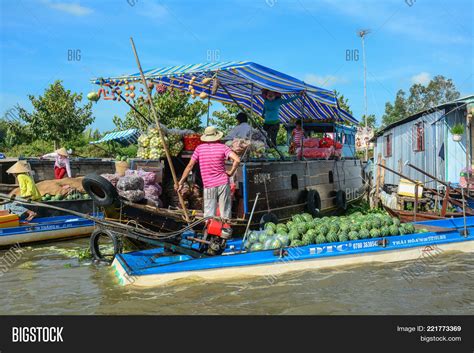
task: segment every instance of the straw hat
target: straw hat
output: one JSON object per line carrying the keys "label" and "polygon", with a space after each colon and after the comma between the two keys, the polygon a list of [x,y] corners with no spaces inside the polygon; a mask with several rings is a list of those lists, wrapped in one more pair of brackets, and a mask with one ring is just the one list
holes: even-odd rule
{"label": "straw hat", "polygon": [[220,140],[223,136],[223,133],[217,130],[217,128],[213,126],[209,126],[204,130],[204,134],[202,135],[200,139],[204,142],[212,142]]}
{"label": "straw hat", "polygon": [[56,153],[62,156],[66,157],[70,156],[69,155],[66,149],[64,148],[65,147],[61,148],[57,150],[56,149]]}
{"label": "straw hat", "polygon": [[29,165],[24,161],[18,161],[13,165],[6,171],[7,173],[12,174],[29,173],[30,171]]}
{"label": "straw hat", "polygon": [[274,93],[274,94],[276,98],[280,98],[282,95],[281,93],[273,91],[263,88],[262,90],[261,88],[262,96],[262,97],[266,99],[267,95],[271,92]]}

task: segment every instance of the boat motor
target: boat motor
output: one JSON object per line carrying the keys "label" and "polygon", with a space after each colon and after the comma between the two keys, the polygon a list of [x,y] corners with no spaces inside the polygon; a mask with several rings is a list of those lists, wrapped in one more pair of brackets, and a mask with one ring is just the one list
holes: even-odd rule
{"label": "boat motor", "polygon": [[210,255],[220,255],[225,249],[227,240],[232,236],[232,230],[229,224],[220,221],[215,219],[209,219],[206,223],[204,229],[202,238],[205,242],[201,244],[203,245],[202,250],[207,252]]}

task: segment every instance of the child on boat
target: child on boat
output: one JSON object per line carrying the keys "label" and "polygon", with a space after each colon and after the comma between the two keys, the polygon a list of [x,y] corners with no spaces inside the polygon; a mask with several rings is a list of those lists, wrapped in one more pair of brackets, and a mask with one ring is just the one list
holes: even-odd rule
{"label": "child on boat", "polygon": [[65,148],[61,148],[55,151],[55,152],[43,155],[41,158],[55,158],[54,171],[55,179],[60,179],[64,178],[66,174],[70,179],[72,176],[70,167],[69,154]]}
{"label": "child on boat", "polygon": [[[6,172],[15,176],[19,185],[20,195],[22,198],[29,199],[36,201],[41,199],[41,194],[38,189],[33,179],[29,174],[30,173],[30,169],[27,163],[23,161],[17,161],[13,166],[9,168]],[[29,221],[35,217],[36,213],[26,208],[15,202],[12,202],[5,205],[5,209],[12,213],[17,214],[20,218],[24,218],[25,220]]]}
{"label": "child on boat", "polygon": [[301,148],[303,141],[305,133],[303,127],[302,129],[302,124],[301,120],[297,120],[295,123],[295,129],[293,129],[290,147],[290,153],[294,154],[297,148]]}

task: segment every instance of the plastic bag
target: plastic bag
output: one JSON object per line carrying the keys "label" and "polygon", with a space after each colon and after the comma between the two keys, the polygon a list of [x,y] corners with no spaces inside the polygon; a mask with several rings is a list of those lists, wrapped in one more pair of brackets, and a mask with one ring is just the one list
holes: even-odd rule
{"label": "plastic bag", "polygon": [[119,190],[119,195],[124,198],[132,202],[138,202],[143,200],[145,196],[145,192],[142,190]]}
{"label": "plastic bag", "polygon": [[144,187],[144,182],[143,178],[140,177],[135,175],[128,175],[130,176],[125,176],[120,178],[117,183],[117,189],[121,191],[138,190],[139,190],[143,191]]}
{"label": "plastic bag", "polygon": [[317,138],[307,138],[303,140],[303,146],[306,148],[312,148],[319,147],[319,141],[321,141]]}
{"label": "plastic bag", "polygon": [[162,187],[157,184],[154,185],[149,185],[145,186],[144,190],[146,198],[155,200],[160,198],[162,191]]}
{"label": "plastic bag", "polygon": [[144,181],[145,186],[148,185],[154,185],[156,182],[156,173],[152,172],[147,172],[141,169],[137,170],[127,170],[125,174],[127,176],[137,176],[141,177]]}

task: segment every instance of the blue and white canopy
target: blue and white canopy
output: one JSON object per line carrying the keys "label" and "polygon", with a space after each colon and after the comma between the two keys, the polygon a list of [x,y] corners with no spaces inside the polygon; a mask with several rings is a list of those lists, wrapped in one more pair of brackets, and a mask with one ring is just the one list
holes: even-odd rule
{"label": "blue and white canopy", "polygon": [[90,142],[90,144],[96,144],[104,142],[117,141],[117,142],[133,144],[136,143],[140,133],[138,129],[130,129],[126,130],[108,133],[105,135],[100,139],[96,141]]}
{"label": "blue and white canopy", "polygon": [[[234,103],[232,97],[240,104],[260,115],[263,109],[262,88],[281,93],[285,99],[303,91],[307,93],[301,98],[282,106],[280,112],[280,118],[285,124],[295,119],[300,119],[302,115],[307,119],[318,121],[359,123],[354,117],[339,107],[334,92],[308,84],[293,77],[258,64],[246,61],[234,61],[232,62],[219,62],[177,66],[148,70],[144,73],[147,80],[185,91],[189,90],[190,81],[194,77],[192,86],[197,96],[204,91],[213,99],[227,103]],[[132,82],[139,82],[141,78],[139,72],[131,75],[119,76],[106,79],[102,78],[94,79],[93,83],[100,84],[122,85]],[[219,87],[215,93],[211,93],[211,85],[200,84],[204,78],[217,78],[219,82]],[[227,93],[222,86],[227,89]]]}

